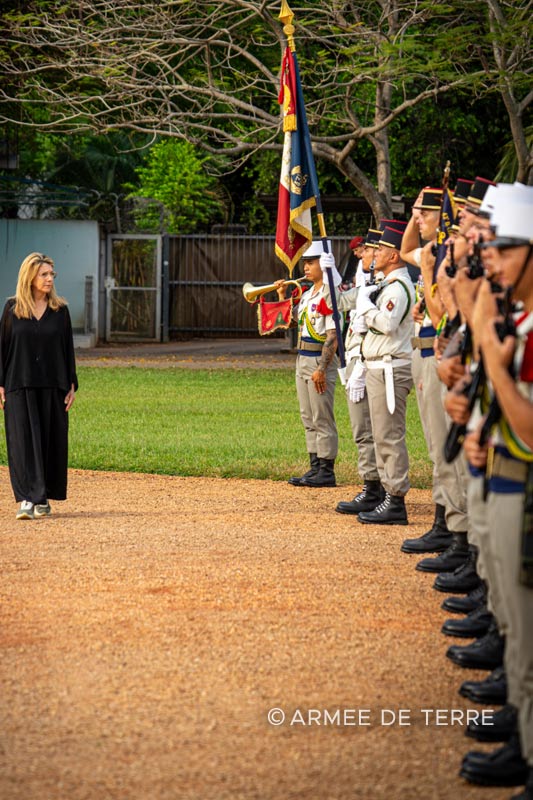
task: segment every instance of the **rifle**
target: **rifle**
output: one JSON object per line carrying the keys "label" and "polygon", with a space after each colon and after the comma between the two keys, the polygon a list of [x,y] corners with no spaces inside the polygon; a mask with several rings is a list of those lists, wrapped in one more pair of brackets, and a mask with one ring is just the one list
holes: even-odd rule
{"label": "rifle", "polygon": [[[452,423],[448,432],[444,447],[444,457],[447,463],[452,463],[460,452],[467,430],[466,424]],[[486,379],[483,363],[480,358],[476,370],[472,375],[471,382],[463,389],[462,394],[466,396],[468,400],[468,409],[471,414],[476,401],[481,395]],[[473,348],[472,335],[469,327],[467,325],[461,348],[461,364],[466,364],[467,357],[472,354]]]}
{"label": "rifle", "polygon": [[369,276],[370,276],[367,282],[367,285],[375,285],[376,281],[375,276],[375,265],[376,261],[375,257],[374,257],[371,262],[369,270]]}
{"label": "rifle", "polygon": [[[511,288],[505,292],[504,298],[498,298],[498,308],[504,319],[502,323],[497,323],[496,329],[501,342],[508,335],[515,335],[515,326],[512,317],[513,304],[511,298]],[[449,464],[456,458],[464,440],[467,426],[452,422],[444,447],[445,459]],[[480,397],[486,383],[486,375],[481,352],[477,368],[473,374],[471,384],[465,388],[463,392],[468,398],[468,408],[471,413],[476,400]],[[490,403],[486,417],[480,432],[479,442],[480,446],[485,446],[491,430],[501,417],[501,410],[495,394]],[[472,353],[472,343],[471,332],[467,326],[461,350],[461,363],[466,363],[466,357]],[[494,293],[500,293],[503,289],[496,283],[492,281],[490,290]],[[475,277],[477,266],[474,261],[473,268]],[[472,277],[470,270],[468,277]]]}
{"label": "rifle", "polygon": [[[445,459],[449,464],[456,458],[463,443],[466,432],[466,426],[455,423],[451,424],[445,444]],[[471,384],[465,388],[463,392],[468,398],[468,408],[471,413],[476,401],[480,397],[486,382],[486,376],[481,354],[476,371],[473,374]],[[484,276],[484,268],[481,256],[481,246],[484,238],[480,235],[473,249],[473,253],[467,257],[467,277],[473,280]],[[461,363],[466,364],[466,357],[472,353],[472,339],[470,330],[467,325],[461,351]],[[488,415],[481,433],[487,437],[497,412],[495,406],[492,413]],[[450,275],[452,264],[447,268],[447,272],[452,278],[456,271],[456,266],[452,255],[455,271]],[[501,291],[500,287],[495,284],[491,284],[492,292]],[[489,426],[484,434],[485,424]],[[494,407],[497,402],[494,397]],[[499,415],[495,420],[499,419]]]}
{"label": "rifle", "polygon": [[483,242],[483,238],[480,234],[478,242],[474,246],[472,254],[467,257],[467,274],[469,278],[473,280],[484,276],[484,268],[481,257],[481,245]]}
{"label": "rifle", "polygon": [[[450,339],[460,327],[461,323],[460,311],[456,315],[452,320],[448,319],[447,320],[442,333],[445,339]],[[457,272],[457,267],[454,256],[454,243],[452,240],[449,245],[450,260],[448,265],[445,268],[446,273],[450,278],[454,278]]]}
{"label": "rifle", "polygon": [[450,262],[445,268],[446,273],[450,278],[454,278],[457,272],[457,267],[454,256],[454,243],[452,240],[449,245]]}
{"label": "rifle", "polygon": [[[511,298],[512,287],[505,291],[504,298],[498,298],[497,303],[499,312],[504,318],[502,322],[496,323],[495,327],[499,340],[503,341],[507,335],[515,335],[516,329],[512,316],[513,306]],[[495,393],[490,402],[489,408],[484,422],[480,432],[479,442],[480,446],[484,446],[488,440],[492,428],[497,424],[501,417],[501,409]],[[500,293],[503,289],[494,281],[491,285],[491,291],[494,293]],[[513,375],[514,371],[511,363],[509,370],[510,374]]]}
{"label": "rifle", "polygon": [[378,282],[376,281],[374,267],[375,269],[375,260],[373,260],[371,266],[371,278],[367,285],[375,285],[376,287],[375,291],[368,296],[371,302],[375,303],[381,292],[388,284],[387,284],[385,279],[383,279]]}
{"label": "rifle", "polygon": [[442,335],[445,339],[451,339],[459,329],[461,325],[461,316],[459,311],[456,315],[452,320],[447,320],[443,330]]}

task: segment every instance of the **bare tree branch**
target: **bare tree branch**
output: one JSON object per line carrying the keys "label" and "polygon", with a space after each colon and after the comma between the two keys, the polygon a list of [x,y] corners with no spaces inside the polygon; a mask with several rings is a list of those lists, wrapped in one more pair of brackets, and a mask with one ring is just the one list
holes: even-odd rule
{"label": "bare tree branch", "polygon": [[[123,129],[190,140],[212,155],[223,158],[221,169],[232,169],[257,150],[281,149],[278,73],[285,38],[278,17],[280,0],[188,0],[84,0],[73,5],[55,0],[36,0],[24,4],[24,10],[2,13],[3,40],[0,51],[3,79],[0,89],[0,122],[68,133],[89,130],[102,133]],[[317,156],[333,164],[371,204],[375,214],[390,213],[391,193],[387,127],[409,109],[444,93],[471,86],[474,91],[499,88],[506,104],[514,137],[521,141],[521,118],[531,99],[531,89],[522,90],[528,67],[530,31],[513,38],[516,5],[492,0],[449,0],[453,13],[427,0],[324,0],[295,8],[296,38],[308,117]],[[354,161],[357,141],[370,140],[376,154],[376,186]],[[491,37],[492,49],[476,45],[481,25]],[[520,157],[525,168],[527,159],[522,147]]]}

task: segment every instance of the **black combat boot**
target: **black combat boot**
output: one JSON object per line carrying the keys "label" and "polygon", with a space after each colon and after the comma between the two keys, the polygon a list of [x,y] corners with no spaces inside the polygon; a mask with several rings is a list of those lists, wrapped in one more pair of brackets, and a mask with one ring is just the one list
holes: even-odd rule
{"label": "black combat boot", "polygon": [[420,537],[411,539],[405,539],[401,547],[401,551],[407,553],[418,553],[443,552],[452,544],[452,534],[447,527],[445,517],[445,507],[436,503],[435,510],[435,514],[432,528]]}
{"label": "black combat boot", "polygon": [[491,672],[483,681],[466,681],[462,683],[459,690],[459,694],[469,699],[479,703],[490,705],[505,705],[507,701],[507,684],[506,675],[504,667],[498,667]]}
{"label": "black combat boot", "polygon": [[358,520],[365,524],[403,525],[407,525],[408,521],[404,496],[396,496],[386,493],[385,498],[374,510],[366,512],[361,512],[358,516]]}
{"label": "black combat boot", "polygon": [[512,796],[510,800],[533,800],[533,766],[529,766],[529,775],[525,786],[524,791],[519,794]]}
{"label": "black combat boot", "polygon": [[486,605],[482,605],[472,611],[463,619],[452,618],[445,621],[441,630],[443,634],[461,638],[477,638],[485,634],[494,620],[494,617],[488,609]]}
{"label": "black combat boot", "polygon": [[481,742],[502,742],[509,741],[512,736],[518,731],[518,712],[515,706],[511,704],[506,704],[500,710],[493,713],[490,722],[474,721],[469,722],[464,734]]}
{"label": "black combat boot", "polygon": [[502,665],[504,652],[505,640],[499,633],[496,624],[493,624],[484,636],[465,646],[455,645],[450,646],[446,652],[446,656],[455,663],[460,666],[465,668],[493,670]]}
{"label": "black combat boot", "polygon": [[300,486],[302,480],[314,476],[319,472],[320,462],[316,453],[310,453],[309,456],[310,464],[310,468],[305,474],[300,477],[291,477],[288,481],[288,483],[294,486]]}
{"label": "black combat boot", "polygon": [[372,511],[385,499],[385,492],[379,480],[365,480],[362,491],[355,496],[352,501],[340,501],[336,508],[337,513],[350,514],[357,514],[362,511]]}
{"label": "black combat boot", "polygon": [[444,600],[441,606],[444,610],[454,613],[459,613],[466,614],[487,602],[487,590],[485,582],[481,581],[479,585],[468,593],[465,597],[450,597]]}
{"label": "black combat boot", "polygon": [[322,487],[336,487],[336,480],[334,471],[335,459],[331,459],[319,458],[319,470],[315,475],[301,479],[300,486],[307,487],[313,487],[317,488]]}
{"label": "black combat boot", "polygon": [[529,768],[522,755],[518,733],[513,735],[509,742],[502,747],[488,753],[481,751],[471,751],[464,758],[459,775],[472,783],[488,786],[516,786],[524,784],[529,779]]}
{"label": "black combat boot", "polygon": [[439,573],[453,571],[464,563],[467,559],[469,554],[467,536],[466,532],[453,532],[450,546],[438,556],[431,558],[423,558],[416,566],[416,570],[426,572]]}
{"label": "black combat boot", "polygon": [[449,593],[465,594],[477,588],[482,584],[482,580],[477,572],[476,566],[477,558],[477,551],[474,547],[469,553],[467,560],[459,567],[452,572],[440,573],[434,581],[433,588],[439,591]]}

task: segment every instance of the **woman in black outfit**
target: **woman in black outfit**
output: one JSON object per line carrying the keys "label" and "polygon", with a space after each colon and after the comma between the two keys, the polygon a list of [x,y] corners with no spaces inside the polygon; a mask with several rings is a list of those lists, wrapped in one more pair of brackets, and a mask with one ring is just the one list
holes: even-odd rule
{"label": "woman in black outfit", "polygon": [[51,514],[49,499],[66,500],[68,447],[68,412],[74,401],[74,394],[78,387],[70,316],[65,300],[57,296],[54,286],[55,273],[53,259],[38,253],[27,255],[20,268],[15,296],[7,301],[0,323],[0,404],[4,410],[8,459],[11,483],[16,500],[21,503],[16,519],[33,519]]}

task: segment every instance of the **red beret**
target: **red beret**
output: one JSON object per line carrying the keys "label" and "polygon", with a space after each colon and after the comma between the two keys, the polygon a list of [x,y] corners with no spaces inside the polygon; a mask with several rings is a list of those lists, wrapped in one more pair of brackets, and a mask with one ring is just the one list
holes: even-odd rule
{"label": "red beret", "polygon": [[352,251],[364,243],[364,238],[361,236],[355,236],[350,242],[349,246]]}

